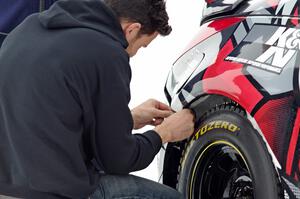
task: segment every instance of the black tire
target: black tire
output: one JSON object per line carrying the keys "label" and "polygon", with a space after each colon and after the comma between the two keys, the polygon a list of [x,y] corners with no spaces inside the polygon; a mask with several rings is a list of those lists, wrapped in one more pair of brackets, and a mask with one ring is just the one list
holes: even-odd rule
{"label": "black tire", "polygon": [[233,105],[223,105],[210,111],[202,118],[197,132],[191,140],[187,144],[183,153],[179,169],[177,189],[183,193],[186,199],[222,199],[226,198],[253,199],[274,199],[283,198],[282,190],[280,184],[279,179],[270,155],[262,138],[247,119],[244,111]]}

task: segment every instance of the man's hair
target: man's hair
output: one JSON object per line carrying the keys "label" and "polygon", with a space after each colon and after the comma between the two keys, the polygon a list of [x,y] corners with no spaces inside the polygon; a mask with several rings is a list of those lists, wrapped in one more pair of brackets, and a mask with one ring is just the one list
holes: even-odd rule
{"label": "man's hair", "polygon": [[168,23],[169,19],[168,15],[166,11],[166,5],[164,0],[104,0],[105,4],[112,9],[119,19],[123,20],[127,20],[131,22],[137,22],[142,25],[141,32],[143,34],[153,34],[156,30],[159,34],[164,36],[169,35],[172,30],[171,26]]}

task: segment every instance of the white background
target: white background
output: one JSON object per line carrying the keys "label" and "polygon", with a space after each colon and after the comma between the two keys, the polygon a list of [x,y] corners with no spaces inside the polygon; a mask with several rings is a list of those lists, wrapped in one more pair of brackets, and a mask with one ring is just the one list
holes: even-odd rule
{"label": "white background", "polygon": [[[140,49],[137,55],[131,59],[132,76],[131,87],[131,98],[130,107],[132,108],[140,104],[150,98],[154,98],[165,103],[167,102],[164,93],[164,87],[168,73],[172,64],[183,52],[188,43],[193,39],[199,28],[202,10],[204,0],[167,0],[167,11],[170,18],[169,22],[173,29],[172,33],[166,37],[158,37],[146,48]],[[155,158],[151,165],[144,170],[132,174],[140,176],[156,181],[157,181],[159,177],[158,175],[157,158]],[[153,127],[146,127],[138,131],[136,131],[141,133]]]}

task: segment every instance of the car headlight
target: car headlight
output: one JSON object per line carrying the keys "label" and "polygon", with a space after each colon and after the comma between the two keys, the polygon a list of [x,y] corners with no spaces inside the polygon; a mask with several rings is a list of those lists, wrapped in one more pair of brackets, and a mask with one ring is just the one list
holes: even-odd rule
{"label": "car headlight", "polygon": [[169,93],[172,97],[180,91],[184,85],[185,85],[196,69],[200,64],[204,58],[205,55],[198,49],[196,45],[195,47],[191,49],[183,55],[174,63],[171,71],[169,75],[167,86]]}

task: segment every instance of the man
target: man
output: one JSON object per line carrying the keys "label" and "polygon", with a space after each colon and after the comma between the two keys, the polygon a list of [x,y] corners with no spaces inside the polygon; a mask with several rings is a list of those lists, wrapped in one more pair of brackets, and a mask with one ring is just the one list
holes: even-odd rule
{"label": "man", "polygon": [[[129,86],[131,75],[129,57],[135,55],[139,48],[148,46],[158,34],[167,35],[171,32],[163,0],[104,0],[62,0],[54,4],[48,11],[30,16],[7,36],[0,51],[0,194],[14,197],[36,199],[61,198],[182,198],[178,192],[163,185],[127,174],[147,167],[159,150],[163,143],[183,140],[193,134],[193,114],[187,109],[174,114],[168,106],[155,100],[149,100],[130,111],[128,105],[130,98]],[[150,124],[156,127],[142,134],[131,134],[132,128],[137,129]]]}

